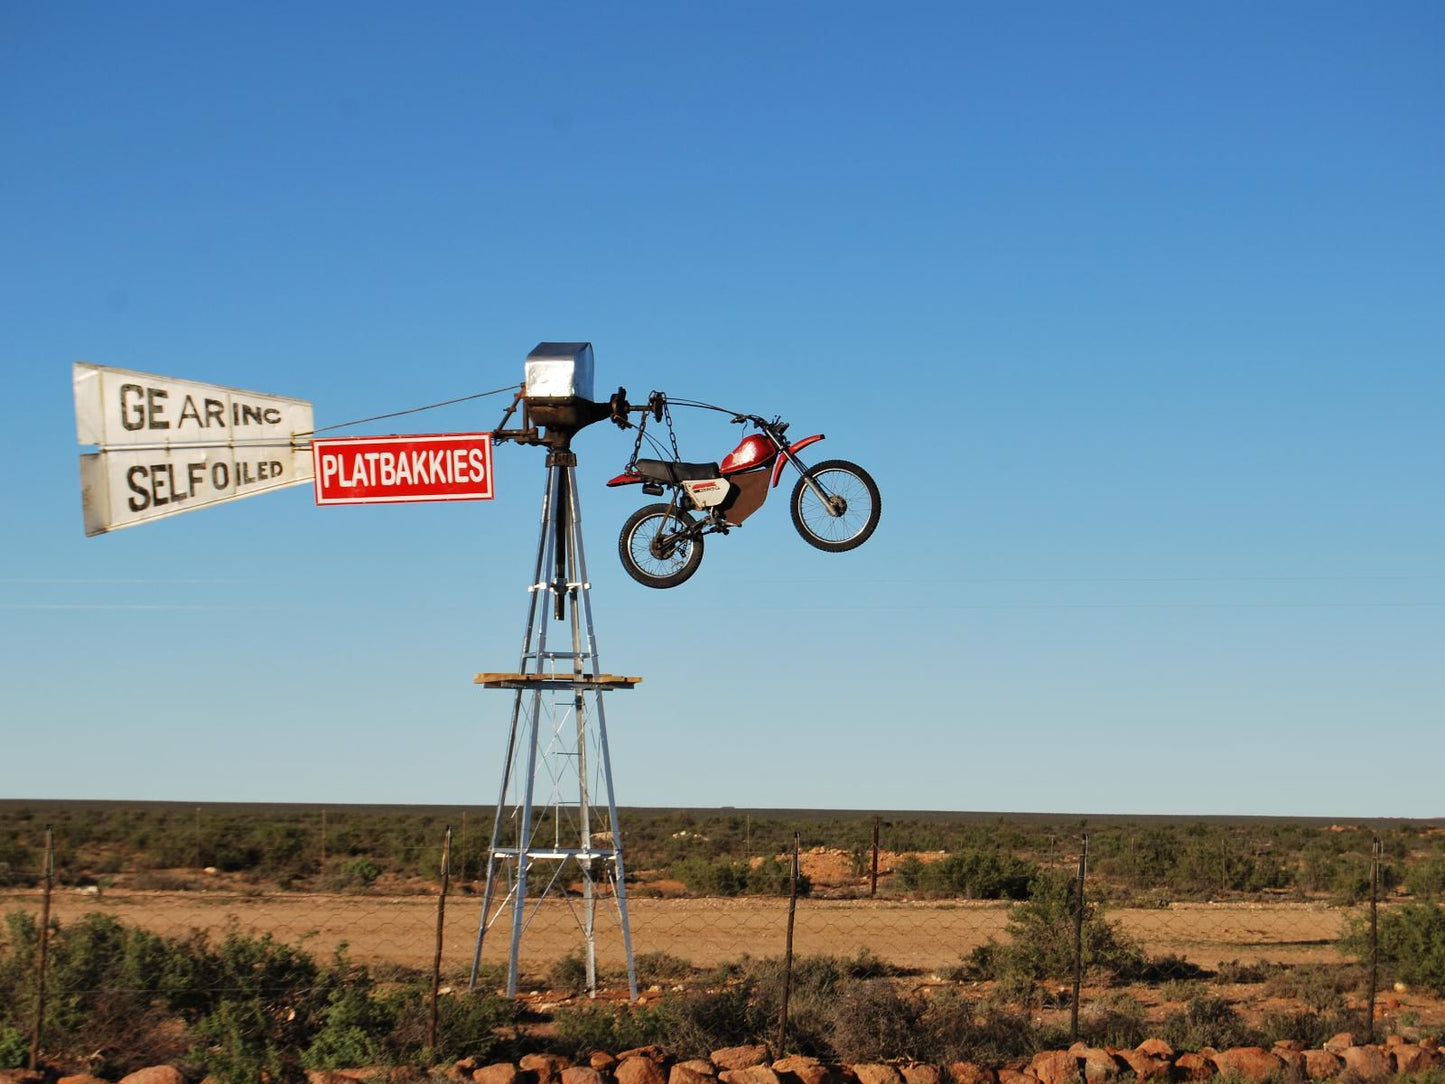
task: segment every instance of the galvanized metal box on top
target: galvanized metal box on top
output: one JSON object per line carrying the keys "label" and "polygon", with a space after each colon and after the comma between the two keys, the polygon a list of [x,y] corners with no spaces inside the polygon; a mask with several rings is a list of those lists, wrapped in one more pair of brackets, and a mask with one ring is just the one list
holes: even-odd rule
{"label": "galvanized metal box on top", "polygon": [[594,379],[594,361],[591,343],[566,343],[544,342],[538,344],[528,356],[525,363],[525,394],[528,399],[593,399]]}

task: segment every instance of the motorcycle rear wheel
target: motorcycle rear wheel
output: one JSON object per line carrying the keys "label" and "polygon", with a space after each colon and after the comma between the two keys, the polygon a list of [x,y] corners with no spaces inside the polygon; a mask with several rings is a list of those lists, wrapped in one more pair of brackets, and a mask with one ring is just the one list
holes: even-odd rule
{"label": "motorcycle rear wheel", "polygon": [[[877,485],[867,471],[853,463],[842,460],[827,460],[812,466],[793,488],[790,504],[794,526],[805,541],[816,548],[829,552],[844,552],[862,545],[876,529],[881,513],[881,499]],[[828,495],[828,503],[822,501],[809,483],[810,478]]]}
{"label": "motorcycle rear wheel", "polygon": [[624,568],[633,579],[648,587],[662,589],[678,586],[690,578],[701,564],[704,548],[701,533],[681,538],[675,537],[694,525],[692,516],[672,505],[657,503],[642,507],[632,514],[623,526],[619,539],[619,554]]}

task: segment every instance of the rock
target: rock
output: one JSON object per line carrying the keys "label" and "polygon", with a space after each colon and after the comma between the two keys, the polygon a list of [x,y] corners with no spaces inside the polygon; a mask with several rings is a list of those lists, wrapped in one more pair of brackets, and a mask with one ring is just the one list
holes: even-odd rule
{"label": "rock", "polygon": [[1384,1044],[1386,1048],[1395,1047],[1408,1043],[1404,1036],[1397,1034],[1391,1034],[1386,1037]]}
{"label": "rock", "polygon": [[110,1084],[102,1078],[96,1077],[88,1073],[63,1076],[58,1079],[56,1084]]}
{"label": "rock", "polygon": [[456,1061],[444,1072],[447,1078],[453,1080],[470,1080],[473,1073],[479,1066],[476,1058],[469,1056]]}
{"label": "rock", "polygon": [[894,1067],[889,1065],[876,1063],[853,1064],[851,1067],[860,1084],[902,1084],[902,1077]]}
{"label": "rock", "polygon": [[1366,1082],[1387,1080],[1392,1074],[1390,1060],[1379,1048],[1372,1046],[1352,1046],[1345,1049],[1341,1055],[1346,1069],[1361,1081]]}
{"label": "rock", "polygon": [[616,1054],[616,1060],[621,1061],[631,1057],[645,1057],[660,1063],[665,1060],[665,1054],[661,1047],[654,1044],[622,1051]]}
{"label": "rock", "polygon": [[1147,1056],[1172,1060],[1175,1054],[1173,1048],[1164,1040],[1156,1038],[1146,1038],[1135,1048],[1136,1052]]}
{"label": "rock", "polygon": [[1029,1071],[1043,1084],[1072,1084],[1079,1080],[1078,1059],[1068,1051],[1042,1051],[1033,1057],[1029,1065]]}
{"label": "rock", "polygon": [[694,1061],[680,1063],[673,1066],[668,1077],[668,1084],[714,1084],[716,1078],[712,1071],[711,1063],[705,1063],[708,1067],[706,1072],[697,1068],[699,1062]]}
{"label": "rock", "polygon": [[772,1069],[782,1077],[786,1084],[845,1084],[846,1076],[839,1067],[826,1065],[811,1057],[799,1055],[790,1055],[772,1062]]}
{"label": "rock", "polygon": [[46,1078],[43,1073],[20,1068],[0,1070],[0,1084],[44,1084]]}
{"label": "rock", "polygon": [[1419,1045],[1403,1045],[1394,1047],[1390,1050],[1396,1073],[1401,1074],[1418,1072],[1433,1068],[1440,1064],[1440,1059],[1438,1054]]}
{"label": "rock", "polygon": [[1331,1051],[1306,1049],[1303,1053],[1305,1075],[1312,1081],[1328,1080],[1338,1075],[1343,1070],[1343,1061]]}
{"label": "rock", "polygon": [[901,1069],[901,1074],[906,1084],[942,1084],[942,1072],[937,1066],[923,1064],[912,1064],[905,1066]]}
{"label": "rock", "polygon": [[560,1076],[561,1084],[603,1084],[603,1079],[599,1071],[589,1066],[572,1066],[563,1070]]}
{"label": "rock", "polygon": [[474,1070],[472,1074],[472,1080],[477,1084],[517,1084],[519,1075],[516,1066],[509,1062],[491,1064]]}
{"label": "rock", "polygon": [[666,1077],[657,1062],[646,1056],[622,1057],[612,1071],[617,1084],[666,1084]]}
{"label": "rock", "polygon": [[1217,1053],[1212,1060],[1221,1075],[1238,1077],[1253,1084],[1263,1084],[1282,1072],[1283,1062],[1274,1054],[1259,1047],[1236,1047]]}
{"label": "rock", "polygon": [[600,1072],[609,1070],[617,1064],[618,1059],[608,1052],[599,1050],[591,1053],[588,1060],[589,1067]]}
{"label": "rock", "polygon": [[1199,1081],[1211,1079],[1215,1074],[1215,1068],[1212,1062],[1201,1053],[1186,1052],[1178,1056],[1174,1063],[1174,1074],[1177,1079],[1185,1081]]}
{"label": "rock", "polygon": [[1284,1067],[1286,1078],[1294,1080],[1299,1080],[1305,1076],[1305,1059],[1302,1051],[1276,1044],[1271,1051],[1275,1056],[1279,1058]]}
{"label": "rock", "polygon": [[1346,1049],[1355,1046],[1355,1039],[1352,1033],[1345,1032],[1334,1035],[1323,1044],[1323,1050],[1340,1055]]}
{"label": "rock", "polygon": [[697,1059],[689,1059],[676,1064],[692,1070],[700,1074],[710,1077],[715,1077],[716,1073],[715,1067],[710,1060],[701,1058]]}
{"label": "rock", "polygon": [[519,1070],[535,1073],[537,1084],[552,1084],[559,1079],[562,1071],[571,1066],[570,1060],[559,1055],[538,1053],[524,1055],[518,1062]]}
{"label": "rock", "polygon": [[1284,1039],[1275,1041],[1272,1045],[1273,1052],[1279,1053],[1281,1050],[1296,1052],[1302,1052],[1306,1049],[1306,1045],[1303,1041],[1295,1039]]}
{"label": "rock", "polygon": [[763,1065],[754,1065],[746,1068],[733,1070],[724,1070],[720,1072],[717,1079],[722,1084],[781,1084],[779,1076],[770,1068]]}
{"label": "rock", "polygon": [[998,1084],[1039,1084],[1038,1078],[1032,1072],[1005,1067],[998,1070]]}
{"label": "rock", "polygon": [[959,1061],[951,1063],[948,1069],[949,1075],[956,1084],[997,1084],[998,1078],[997,1074],[993,1069],[970,1062]]}
{"label": "rock", "polygon": [[769,1050],[766,1045],[758,1044],[723,1048],[712,1052],[710,1056],[712,1064],[719,1070],[734,1070],[743,1069],[763,1064],[769,1061]]}
{"label": "rock", "polygon": [[1171,1074],[1172,1064],[1169,1059],[1140,1053],[1137,1049],[1116,1052],[1116,1057],[1122,1060],[1140,1084],[1147,1081],[1167,1081]]}
{"label": "rock", "polygon": [[159,1065],[140,1069],[122,1078],[120,1084],[185,1084],[185,1078],[177,1069],[168,1065]]}
{"label": "rock", "polygon": [[1111,1052],[1103,1049],[1085,1047],[1082,1056],[1082,1067],[1085,1080],[1091,1084],[1109,1084],[1121,1075],[1121,1060],[1116,1058]]}

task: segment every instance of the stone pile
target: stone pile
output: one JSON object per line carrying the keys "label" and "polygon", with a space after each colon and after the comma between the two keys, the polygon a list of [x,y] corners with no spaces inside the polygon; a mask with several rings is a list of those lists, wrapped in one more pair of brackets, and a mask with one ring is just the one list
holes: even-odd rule
{"label": "stone pile", "polygon": [[[940,1066],[901,1061],[886,1063],[830,1064],[802,1055],[773,1059],[767,1045],[742,1046],[716,1050],[707,1058],[675,1061],[653,1046],[612,1054],[598,1051],[579,1064],[554,1054],[529,1054],[518,1061],[482,1064],[472,1057],[426,1071],[375,1067],[308,1073],[309,1084],[421,1084],[426,1081],[446,1081],[452,1084],[1112,1084],[1128,1076],[1141,1083],[1186,1084],[1224,1076],[1254,1084],[1283,1080],[1326,1081],[1339,1077],[1354,1084],[1371,1084],[1445,1065],[1445,1056],[1432,1038],[1413,1043],[1392,1035],[1381,1045],[1361,1044],[1344,1032],[1314,1050],[1297,1041],[1280,1041],[1271,1048],[1249,1047],[1177,1053],[1164,1041],[1150,1038],[1132,1049],[1096,1048],[1082,1043],[993,1067],[963,1061]],[[0,1070],[0,1084],[108,1084],[89,1075],[60,1076]],[[170,1066],[156,1066],[130,1074],[118,1084],[186,1084],[182,1075]]]}

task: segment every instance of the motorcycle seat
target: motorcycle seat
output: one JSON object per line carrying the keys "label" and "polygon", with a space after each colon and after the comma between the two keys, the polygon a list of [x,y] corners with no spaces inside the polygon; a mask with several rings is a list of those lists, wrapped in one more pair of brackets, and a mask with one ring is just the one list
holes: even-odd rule
{"label": "motorcycle seat", "polygon": [[637,475],[650,480],[675,485],[683,481],[697,481],[720,478],[721,473],[717,463],[696,463],[676,462],[652,459],[638,459],[633,469]]}

